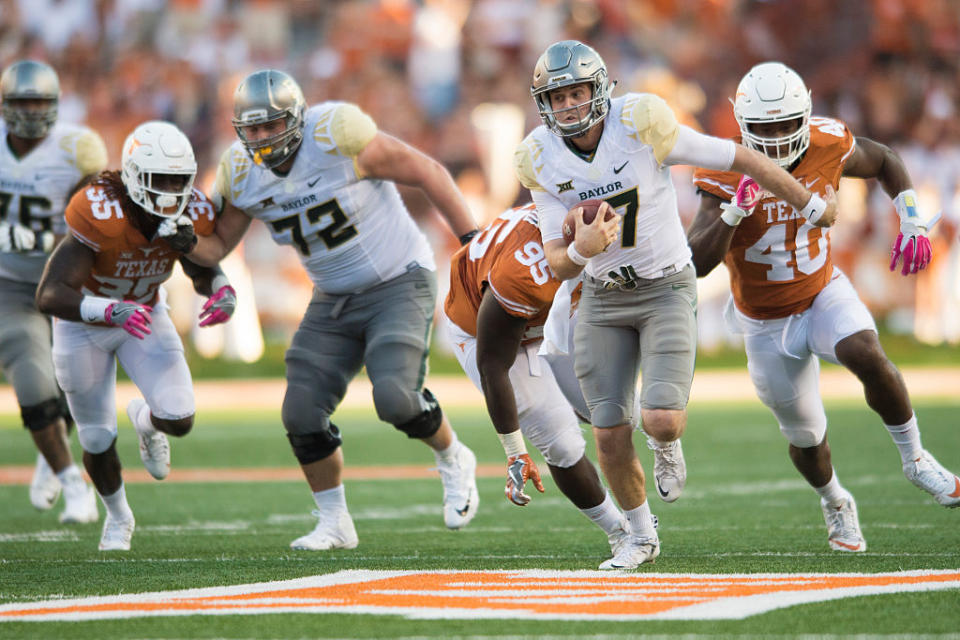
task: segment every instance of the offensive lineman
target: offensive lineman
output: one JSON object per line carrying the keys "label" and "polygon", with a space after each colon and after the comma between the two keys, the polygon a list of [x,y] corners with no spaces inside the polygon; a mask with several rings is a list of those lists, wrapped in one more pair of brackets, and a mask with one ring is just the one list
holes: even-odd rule
{"label": "offensive lineman", "polygon": [[[659,555],[659,541],[646,499],[643,472],[632,444],[634,388],[638,373],[642,367],[641,414],[643,429],[666,449],[681,436],[686,425],[686,406],[693,374],[696,342],[696,283],[668,166],[685,164],[743,171],[794,206],[803,217],[821,224],[831,224],[836,212],[836,196],[828,189],[827,202],[806,190],[766,156],[727,140],[705,136],[679,124],[662,98],[648,94],[629,94],[611,100],[607,70],[598,53],[580,41],[560,41],[548,47],[535,66],[531,92],[544,124],[530,133],[517,149],[515,161],[518,178],[531,192],[540,215],[540,226],[549,265],[560,280],[577,277],[583,270],[583,289],[574,341],[576,372],[591,413],[601,469],[631,525],[630,538],[607,564],[612,569],[631,569]],[[560,230],[566,213],[580,201],[599,197],[607,201],[590,226],[577,219],[575,241],[566,247]],[[610,206],[619,214],[607,222],[602,212]]]}
{"label": "offensive lineman", "polygon": [[[727,317],[732,329],[744,335],[749,370],[759,397],[773,412],[788,443],[791,462],[820,496],[831,549],[858,553],[866,550],[854,498],[837,480],[826,437],[827,422],[819,390],[819,358],[847,367],[863,384],[867,403],[882,419],[901,455],[903,472],[909,480],[947,507],[960,507],[960,480],[922,448],[918,426],[903,379],[880,345],[874,321],[844,273],[832,265],[829,230],[807,224],[784,203],[766,194],[745,192],[739,173],[698,170],[693,178],[701,194],[701,207],[688,233],[698,276],[704,276],[723,259],[730,271],[732,295]],[[885,145],[852,134],[841,120],[811,116],[811,97],[800,75],[780,62],[768,62],[753,67],[740,82],[733,108],[745,144],[768,155],[805,184],[823,194],[843,177],[876,178],[893,200],[901,221],[900,234],[894,244],[891,271],[901,259],[903,276],[923,269],[932,257],[926,222],[919,214],[913,184],[899,156]]]}
{"label": "offensive lineman", "polygon": [[189,258],[203,264],[215,264],[236,246],[254,218],[264,221],[277,244],[293,245],[315,286],[313,298],[286,354],[287,386],[282,409],[282,423],[316,501],[318,522],[314,530],[290,543],[293,549],[316,550],[357,547],[358,537],[347,507],[342,479],[343,459],[339,429],[329,421],[352,379],[363,365],[373,385],[373,398],[378,416],[411,438],[420,439],[434,450],[444,489],[444,521],[450,530],[465,527],[476,514],[479,499],[475,480],[476,458],[471,450],[460,443],[432,393],[423,387],[436,292],[435,262],[428,243],[409,215],[394,183],[420,187],[464,242],[477,227],[449,173],[439,163],[378,129],[372,119],[350,103],[326,102],[307,108],[300,88],[291,76],[276,70],[260,70],[243,79],[235,93],[233,123],[239,138],[224,154],[219,165],[214,197],[222,209],[213,236],[202,238]]}
{"label": "offensive lineman", "polygon": [[[127,501],[116,449],[117,426],[115,402],[116,366],[118,360],[144,397],[132,399],[126,410],[139,438],[141,459],[152,476],[161,481],[170,471],[170,452],[166,434],[182,437],[193,428],[194,400],[191,376],[179,337],[170,318],[163,283],[169,278],[178,259],[199,294],[208,296],[200,315],[200,327],[226,322],[236,308],[235,292],[219,268],[199,267],[182,258],[196,236],[212,232],[215,211],[205,196],[192,187],[197,168],[189,139],[171,123],[152,121],[139,125],[124,141],[121,171],[102,172],[92,185],[73,195],[65,214],[70,233],[52,254],[37,290],[37,307],[55,317],[53,356],[58,381],[66,394],[84,452],[84,463],[107,510],[99,550],[129,550],[136,521]],[[164,227],[182,230],[163,239],[157,231]],[[191,225],[176,221],[190,217]]]}
{"label": "offensive lineman", "polygon": [[3,122],[0,126],[0,196],[0,364],[16,395],[24,425],[29,430],[39,452],[30,490],[30,502],[39,510],[51,509],[63,489],[65,507],[59,518],[61,523],[94,523],[98,518],[95,492],[84,482],[79,467],[74,463],[67,442],[67,428],[73,423],[54,373],[51,354],[51,321],[34,307],[34,298],[43,267],[56,241],[66,232],[62,214],[70,195],[106,166],[107,153],[99,134],[85,127],[56,122],[60,91],[57,73],[44,62],[21,60],[8,67],[0,78]]}
{"label": "offensive lineman", "polygon": [[531,499],[524,492],[525,481],[531,480],[539,491],[544,491],[539,472],[526,451],[524,435],[540,450],[558,487],[579,510],[606,533],[614,556],[627,538],[629,525],[601,483],[595,468],[585,455],[585,444],[577,416],[588,412],[573,371],[572,355],[546,360],[538,355],[547,316],[561,282],[553,277],[542,247],[535,206],[531,204],[503,212],[451,258],[450,290],[443,308],[455,354],[471,381],[483,391],[488,411],[507,456],[508,477],[505,492],[510,501],[524,507]]}

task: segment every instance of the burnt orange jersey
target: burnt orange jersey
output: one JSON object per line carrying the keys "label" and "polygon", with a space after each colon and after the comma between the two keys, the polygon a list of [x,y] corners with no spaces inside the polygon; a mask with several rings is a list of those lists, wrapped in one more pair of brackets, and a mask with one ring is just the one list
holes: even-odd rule
{"label": "burnt orange jersey", "polygon": [[[830,249],[829,230],[809,224],[787,203],[771,196],[762,200],[748,217],[744,218],[735,232],[725,262],[730,272],[732,293],[737,307],[748,316],[759,319],[781,318],[804,311],[812,304],[814,298],[830,280],[833,270]],[[790,173],[809,190],[824,196],[827,184],[837,190],[844,165],[855,148],[855,138],[843,122],[828,118],[810,117],[810,142],[802,160]],[[700,189],[729,202],[734,196],[741,174],[697,169],[694,175],[694,183]]]}
{"label": "burnt orange jersey", "polygon": [[[175,264],[182,254],[172,249],[161,239],[149,240],[134,226],[120,201],[109,198],[102,187],[96,184],[76,193],[69,202],[65,212],[66,221],[72,236],[95,252],[93,269],[82,290],[84,294],[150,304],[155,302],[159,286],[171,276]],[[197,235],[209,235],[213,232],[215,215],[213,206],[203,193],[195,189],[185,211],[191,216]]]}
{"label": "burnt orange jersey", "polygon": [[452,258],[450,290],[444,305],[446,315],[460,328],[472,335],[477,335],[477,314],[485,290],[489,289],[503,309],[510,315],[527,319],[527,324],[522,341],[526,343],[542,337],[544,325],[555,294],[561,283],[553,275],[548,265],[538,226],[535,206],[531,204],[504,212],[474,237],[470,243],[456,252]]}

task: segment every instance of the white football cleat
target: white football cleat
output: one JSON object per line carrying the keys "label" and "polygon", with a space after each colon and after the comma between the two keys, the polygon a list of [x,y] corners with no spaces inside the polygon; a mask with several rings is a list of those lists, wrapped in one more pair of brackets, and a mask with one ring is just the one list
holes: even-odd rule
{"label": "white football cleat", "polygon": [[96,522],[99,516],[96,493],[93,487],[89,486],[83,481],[82,477],[78,477],[75,481],[68,482],[63,489],[63,493],[65,501],[65,508],[59,516],[59,522],[63,524],[83,524]]}
{"label": "white football cleat", "polygon": [[51,509],[59,497],[62,487],[59,480],[42,453],[38,453],[35,467],[29,489],[29,495],[31,503],[36,509],[43,511]]}
{"label": "white football cleat", "polygon": [[455,530],[465,527],[476,515],[479,502],[479,496],[476,483],[476,472],[477,460],[473,452],[465,445],[460,442],[460,447],[455,455],[453,460],[449,463],[438,460],[437,467],[440,474],[444,492],[443,503],[444,520],[447,528]]}
{"label": "white football cleat", "polygon": [[860,529],[856,504],[852,496],[849,493],[847,498],[840,507],[831,507],[825,499],[821,498],[821,507],[828,530],[828,541],[830,548],[837,551],[852,552],[862,552],[866,550],[867,545]]}
{"label": "white football cleat", "polygon": [[135,520],[131,511],[128,517],[120,519],[114,519],[108,511],[106,516],[99,546],[99,550],[104,551],[110,551],[117,550],[124,551],[130,549],[132,536],[135,526]]}
{"label": "white football cleat", "polygon": [[135,418],[146,403],[141,397],[135,397],[128,404],[126,409],[128,416],[138,435],[140,456],[145,467],[156,480],[163,480],[170,472],[170,449],[168,440],[166,435],[153,429],[152,433],[142,433]]}
{"label": "white football cleat", "polygon": [[903,465],[904,474],[911,483],[931,494],[939,504],[951,508],[960,506],[960,478],[946,469],[927,451],[923,450],[918,458]]}
{"label": "white football cleat", "polygon": [[612,556],[617,556],[628,539],[630,535],[630,526],[625,517],[622,518],[618,529],[608,535],[608,541],[610,545]]}
{"label": "white football cleat", "polygon": [[644,563],[654,561],[660,553],[659,539],[655,531],[652,537],[647,537],[636,534],[629,534],[619,545],[619,551],[611,558],[605,561],[599,566],[599,570],[628,570],[635,569]]}
{"label": "white football cleat", "polygon": [[346,549],[352,549],[358,547],[358,537],[352,519],[346,510],[341,510],[337,516],[333,517],[326,516],[319,511],[315,510],[311,513],[320,519],[312,532],[295,540],[290,543],[291,549],[317,551],[335,549],[339,548]]}
{"label": "white football cleat", "polygon": [[654,454],[654,477],[656,490],[661,499],[666,502],[674,502],[679,498],[685,486],[687,474],[686,467],[680,440],[676,440],[663,445],[658,443],[648,436],[647,444]]}

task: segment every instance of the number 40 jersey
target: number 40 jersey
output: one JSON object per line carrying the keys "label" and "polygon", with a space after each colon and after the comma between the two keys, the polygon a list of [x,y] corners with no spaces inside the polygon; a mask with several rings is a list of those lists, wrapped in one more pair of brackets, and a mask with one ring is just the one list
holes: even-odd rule
{"label": "number 40 jersey", "polygon": [[[83,177],[99,173],[107,165],[107,152],[101,137],[89,128],[58,122],[38,145],[21,159],[14,155],[7,142],[7,128],[5,122],[0,121],[0,219],[12,224],[18,223],[31,228],[34,232],[51,231],[59,236],[67,232],[63,216],[69,195]],[[48,256],[40,250],[23,253],[0,253],[0,278],[22,282],[38,283]]]}
{"label": "number 40 jersey", "polygon": [[332,295],[354,293],[396,277],[416,266],[436,270],[433,255],[425,237],[411,218],[394,184],[390,181],[364,179],[356,165],[356,157],[375,136],[377,129],[373,120],[351,103],[325,102],[308,109],[305,115],[304,138],[288,175],[280,177],[261,165],[254,164],[241,142],[237,140],[223,155],[218,169],[214,199],[223,198],[252,217],[264,221],[277,244],[292,245],[317,289]]}
{"label": "number 40 jersey", "polygon": [[[812,304],[815,297],[829,282],[833,274],[829,230],[807,223],[791,205],[771,195],[762,200],[737,228],[724,260],[730,272],[732,293],[737,308],[745,314],[756,319],[776,319],[802,312]],[[854,150],[855,138],[842,122],[830,118],[810,117],[810,145],[791,174],[809,190],[824,197],[827,184],[837,190],[844,165]],[[732,200],[740,179],[739,174],[698,169],[694,176],[694,183],[701,190],[727,201]]]}

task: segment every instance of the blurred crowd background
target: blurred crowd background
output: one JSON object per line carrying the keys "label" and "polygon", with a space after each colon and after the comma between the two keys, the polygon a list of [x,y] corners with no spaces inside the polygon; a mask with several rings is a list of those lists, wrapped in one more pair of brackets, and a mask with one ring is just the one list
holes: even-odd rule
{"label": "blurred crowd background", "polygon": [[[738,134],[729,101],[741,76],[758,61],[780,60],[799,72],[813,93],[814,114],[844,119],[854,132],[897,148],[909,167],[926,216],[942,210],[944,217],[932,235],[935,261],[920,277],[905,278],[888,272],[889,248],[898,231],[891,200],[873,183],[846,180],[841,187],[841,217],[832,234],[836,258],[885,328],[934,344],[960,342],[960,251],[957,246],[960,158],[960,2],[949,0],[239,0],[0,0],[0,61],[4,66],[23,57],[46,60],[59,72],[63,91],[60,118],[93,126],[104,138],[116,167],[123,138],[141,121],[157,118],[173,121],[191,137],[202,171],[197,184],[209,189],[220,153],[235,139],[230,123],[233,90],[246,73],[265,66],[286,70],[300,81],[309,103],[333,99],[357,103],[384,129],[437,158],[451,170],[480,221],[528,198],[512,174],[512,151],[528,130],[540,123],[528,92],[532,69],[539,54],[553,41],[570,38],[586,41],[601,53],[618,84],[614,94],[646,90],[664,96],[685,123],[718,136]],[[285,339],[298,324],[311,288],[292,250],[277,248],[258,222],[226,269],[247,284],[258,309],[245,321],[228,325],[228,332],[254,333],[260,321],[268,339]],[[718,312],[727,298],[726,273],[720,268],[701,284],[701,339],[704,350],[735,340],[724,331]],[[408,207],[432,240],[441,266],[458,244],[419,192],[403,190]],[[698,202],[686,167],[674,173],[684,220],[691,220]],[[250,359],[256,348],[230,335],[207,347],[214,352],[226,344],[228,354]]]}

